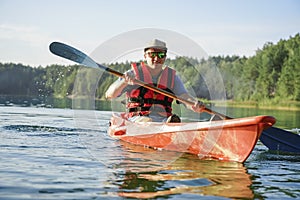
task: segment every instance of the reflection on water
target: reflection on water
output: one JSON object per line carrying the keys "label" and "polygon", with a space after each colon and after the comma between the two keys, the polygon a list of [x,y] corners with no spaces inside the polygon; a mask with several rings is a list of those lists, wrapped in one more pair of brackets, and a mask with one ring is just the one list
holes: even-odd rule
{"label": "reflection on water", "polygon": [[292,153],[286,153],[266,150],[266,147],[262,145],[257,145],[255,150],[252,154],[252,158],[248,159],[248,161],[244,164],[247,168],[249,173],[253,174],[252,184],[251,188],[255,191],[255,199],[300,199],[300,171],[299,166],[300,158],[298,154]]}
{"label": "reflection on water", "polygon": [[125,149],[122,162],[118,164],[117,168],[124,168],[123,175],[117,174],[118,177],[124,178],[113,183],[119,186],[119,196],[137,198],[152,198],[160,196],[167,196],[175,194],[180,194],[184,197],[199,196],[216,196],[232,198],[253,198],[254,194],[250,187],[252,183],[251,178],[243,164],[234,162],[223,162],[217,161],[201,160],[196,156],[188,154],[181,154],[176,152],[162,151],[158,151],[122,142],[122,145]]}

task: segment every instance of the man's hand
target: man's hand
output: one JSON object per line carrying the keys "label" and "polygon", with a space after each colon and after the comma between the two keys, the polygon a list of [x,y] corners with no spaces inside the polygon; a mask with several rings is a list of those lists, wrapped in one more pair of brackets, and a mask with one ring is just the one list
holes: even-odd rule
{"label": "man's hand", "polygon": [[195,98],[187,93],[183,93],[185,94],[180,95],[180,98],[190,101],[191,103],[194,102],[194,104],[185,104],[185,106],[189,109],[193,110],[195,112],[203,112],[205,109],[205,104],[201,101],[199,101]]}
{"label": "man's hand", "polygon": [[203,102],[201,101],[196,101],[194,105],[191,107],[193,111],[198,112],[203,112],[205,110],[205,106]]}
{"label": "man's hand", "polygon": [[134,85],[135,77],[134,73],[130,71],[128,71],[124,73],[124,80],[127,84],[132,85]]}

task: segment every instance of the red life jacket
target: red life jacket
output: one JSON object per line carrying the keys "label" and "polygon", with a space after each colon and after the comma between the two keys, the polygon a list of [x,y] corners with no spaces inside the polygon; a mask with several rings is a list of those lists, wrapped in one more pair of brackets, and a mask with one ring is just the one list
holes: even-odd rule
{"label": "red life jacket", "polygon": [[[168,97],[164,95],[143,87],[141,86],[133,90],[126,92],[127,99],[127,103],[126,107],[127,109],[128,117],[148,115],[152,112],[155,112],[163,116],[167,117],[172,115],[172,106],[173,98]],[[165,67],[162,72],[158,78],[158,83],[156,84],[153,83],[151,74],[143,62],[140,64],[132,63],[131,65],[135,74],[137,79],[155,86],[168,92],[173,93],[172,91],[174,87],[174,82],[176,71],[168,67]]]}

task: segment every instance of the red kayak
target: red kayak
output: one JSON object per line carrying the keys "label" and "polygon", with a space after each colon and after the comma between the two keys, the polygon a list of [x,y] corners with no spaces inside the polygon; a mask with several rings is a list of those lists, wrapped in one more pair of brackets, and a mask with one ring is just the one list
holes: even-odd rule
{"label": "red kayak", "polygon": [[239,118],[227,120],[200,122],[172,123],[148,122],[133,122],[126,120],[123,113],[119,114],[113,114],[108,132],[110,136],[133,144],[140,145],[157,149],[161,149],[189,153],[198,155],[202,159],[214,159],[228,161],[244,162],[249,156],[257,142],[263,130],[264,130],[272,126],[276,121],[274,117],[268,116],[258,116],[243,118]]}

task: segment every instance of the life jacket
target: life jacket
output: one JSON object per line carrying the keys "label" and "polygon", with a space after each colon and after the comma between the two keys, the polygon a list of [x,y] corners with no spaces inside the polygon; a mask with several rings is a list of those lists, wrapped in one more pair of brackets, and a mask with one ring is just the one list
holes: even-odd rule
{"label": "life jacket", "polygon": [[[130,91],[126,92],[127,100],[126,108],[127,108],[128,117],[149,115],[151,112],[155,112],[160,115],[168,117],[172,114],[172,106],[173,98],[168,97],[164,95],[153,91],[142,86],[137,88]],[[159,76],[156,84],[153,83],[151,75],[146,65],[143,62],[139,64],[135,63],[132,63],[131,66],[134,72],[137,79],[159,88],[171,93],[174,87],[174,82],[176,71],[168,67],[165,67],[162,72]]]}

